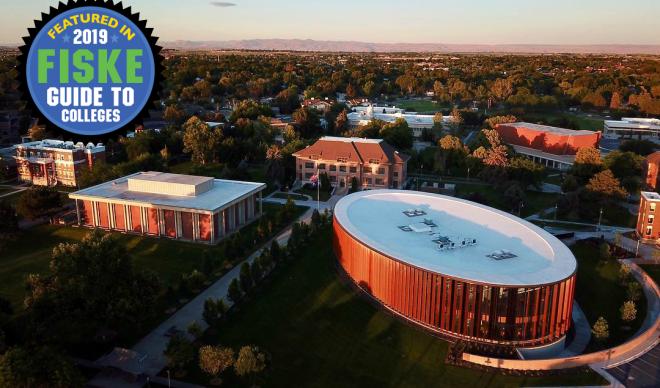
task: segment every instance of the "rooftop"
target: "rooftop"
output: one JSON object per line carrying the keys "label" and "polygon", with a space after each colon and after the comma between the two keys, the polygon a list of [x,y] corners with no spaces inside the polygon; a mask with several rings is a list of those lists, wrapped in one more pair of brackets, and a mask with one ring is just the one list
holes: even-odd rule
{"label": "rooftop", "polygon": [[378,163],[388,163],[390,164],[406,162],[410,157],[407,155],[400,153],[393,147],[382,139],[371,139],[351,137],[336,137],[326,136],[321,138],[313,144],[293,154],[295,157],[308,158],[311,160],[342,160],[346,162],[357,163],[372,163],[372,161],[378,161]]}
{"label": "rooftop", "polygon": [[623,119],[618,121],[614,120],[609,120],[605,121],[605,125],[611,128],[637,129],[660,130],[660,119],[644,118],[621,118]]}
{"label": "rooftop", "polygon": [[264,189],[266,185],[262,183],[223,180],[205,177],[155,172],[140,172],[71,193],[69,198],[78,199],[91,199],[95,198],[140,204],[151,204],[166,207],[182,208],[206,211],[216,211],[247,195],[255,193]]}
{"label": "rooftop", "polygon": [[506,126],[523,129],[522,128],[534,131],[557,134],[558,135],[576,136],[577,135],[592,135],[596,132],[585,130],[576,130],[545,125],[523,122],[518,122],[514,123],[510,123],[500,124],[497,126]]}
{"label": "rooftop", "polygon": [[648,192],[642,191],[640,194],[648,201],[660,201],[660,194],[659,194],[655,192]]}
{"label": "rooftop", "polygon": [[90,142],[85,145],[84,143],[80,142],[75,143],[71,141],[67,141],[48,139],[43,139],[45,140],[34,141],[18,144],[13,147],[16,148],[26,148],[48,150],[70,150],[81,149],[93,151],[101,151],[106,149],[102,143],[95,144]]}
{"label": "rooftop", "polygon": [[533,286],[556,282],[571,276],[577,268],[576,260],[570,250],[561,242],[543,229],[507,213],[465,200],[440,195],[408,191],[388,190],[375,190],[355,193],[343,198],[335,206],[335,217],[347,232],[373,249],[393,258],[430,271],[466,280],[497,285],[520,286]]}

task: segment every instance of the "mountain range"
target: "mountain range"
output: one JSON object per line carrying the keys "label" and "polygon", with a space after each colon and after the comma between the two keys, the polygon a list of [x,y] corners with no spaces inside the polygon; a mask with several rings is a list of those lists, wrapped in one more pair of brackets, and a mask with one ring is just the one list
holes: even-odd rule
{"label": "mountain range", "polygon": [[452,53],[512,53],[519,54],[528,53],[532,54],[553,53],[600,54],[645,54],[660,55],[660,45],[586,44],[582,45],[516,44],[453,44],[431,43],[376,43],[356,41],[333,41],[302,39],[251,39],[247,40],[205,41],[180,41],[163,42],[164,47],[185,50],[263,50],[286,51],[339,52],[380,52],[384,53],[401,52],[429,52]]}

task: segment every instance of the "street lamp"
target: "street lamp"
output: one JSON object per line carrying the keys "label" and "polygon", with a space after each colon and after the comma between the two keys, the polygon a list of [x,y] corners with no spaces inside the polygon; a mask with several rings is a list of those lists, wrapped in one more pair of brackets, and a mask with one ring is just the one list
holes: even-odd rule
{"label": "street lamp", "polygon": [[321,169],[317,168],[317,210],[320,214],[320,170]]}
{"label": "street lamp", "polygon": [[556,203],[555,207],[554,218],[555,222],[557,219],[558,207],[558,203]]}
{"label": "street lamp", "polygon": [[470,178],[470,169],[468,166],[467,171],[467,179],[469,182]]}
{"label": "street lamp", "polygon": [[601,229],[601,224],[603,212],[603,208],[601,207],[599,212],[599,216],[597,228],[597,231],[600,231]]}
{"label": "street lamp", "polygon": [[521,217],[522,207],[523,209],[524,205],[523,201],[520,201],[519,206],[519,217]]}

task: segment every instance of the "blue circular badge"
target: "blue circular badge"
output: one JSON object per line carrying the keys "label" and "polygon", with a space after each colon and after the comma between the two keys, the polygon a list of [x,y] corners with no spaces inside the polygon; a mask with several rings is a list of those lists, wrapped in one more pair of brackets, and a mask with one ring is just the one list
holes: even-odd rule
{"label": "blue circular badge", "polygon": [[150,38],[131,18],[113,9],[97,6],[78,6],[55,15],[34,32],[25,59],[25,80],[31,100],[43,116],[57,128],[80,135],[95,136],[107,134],[126,126],[138,118],[151,101],[157,74],[157,66]]}

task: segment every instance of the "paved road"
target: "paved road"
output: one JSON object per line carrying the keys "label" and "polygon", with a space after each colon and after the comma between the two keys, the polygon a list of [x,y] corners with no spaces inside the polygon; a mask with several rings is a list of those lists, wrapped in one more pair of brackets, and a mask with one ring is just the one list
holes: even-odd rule
{"label": "paved road", "polygon": [[645,387],[656,387],[660,386],[660,345],[656,345],[655,347],[640,357],[630,362],[609,369],[606,371],[614,377],[628,388]]}

